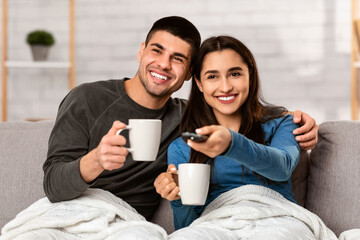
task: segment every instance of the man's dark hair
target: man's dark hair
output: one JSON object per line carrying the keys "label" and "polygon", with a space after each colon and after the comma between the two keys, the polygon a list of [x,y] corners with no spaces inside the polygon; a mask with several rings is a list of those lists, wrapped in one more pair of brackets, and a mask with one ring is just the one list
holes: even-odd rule
{"label": "man's dark hair", "polygon": [[155,32],[160,31],[165,31],[175,36],[180,38],[190,44],[192,49],[191,58],[191,65],[197,54],[200,46],[201,41],[201,37],[199,32],[195,26],[191,22],[186,19],[182,17],[176,16],[170,16],[159,19],[155,22],[150,30],[147,35],[145,42],[146,47]]}

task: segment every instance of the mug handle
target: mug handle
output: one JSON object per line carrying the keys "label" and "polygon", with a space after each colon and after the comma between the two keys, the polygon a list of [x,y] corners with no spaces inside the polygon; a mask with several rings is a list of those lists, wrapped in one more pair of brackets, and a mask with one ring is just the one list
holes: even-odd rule
{"label": "mug handle", "polygon": [[[125,128],[121,129],[119,129],[116,133],[116,135],[120,135],[120,133],[124,130],[130,130],[133,128],[130,126],[126,126]],[[135,151],[131,148],[125,148],[131,153]]]}

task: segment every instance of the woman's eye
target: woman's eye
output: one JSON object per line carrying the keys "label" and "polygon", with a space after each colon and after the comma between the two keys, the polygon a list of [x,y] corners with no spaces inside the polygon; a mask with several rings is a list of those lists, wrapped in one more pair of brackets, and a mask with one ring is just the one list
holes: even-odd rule
{"label": "woman's eye", "polygon": [[208,74],[207,79],[215,79],[216,77],[216,75],[209,75]]}
{"label": "woman's eye", "polygon": [[229,74],[231,75],[229,76],[236,77],[237,77],[241,75],[239,72],[234,72]]}

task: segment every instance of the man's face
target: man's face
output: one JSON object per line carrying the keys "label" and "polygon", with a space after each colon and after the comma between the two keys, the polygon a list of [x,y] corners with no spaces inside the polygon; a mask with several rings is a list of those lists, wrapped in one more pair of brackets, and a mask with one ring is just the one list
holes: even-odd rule
{"label": "man's face", "polygon": [[140,63],[138,73],[140,81],[150,95],[157,97],[170,97],[172,93],[178,90],[182,85],[184,81],[190,79],[190,70],[191,46],[185,41],[165,31],[158,31],[154,33],[147,46],[143,43],[138,55],[138,62]]}

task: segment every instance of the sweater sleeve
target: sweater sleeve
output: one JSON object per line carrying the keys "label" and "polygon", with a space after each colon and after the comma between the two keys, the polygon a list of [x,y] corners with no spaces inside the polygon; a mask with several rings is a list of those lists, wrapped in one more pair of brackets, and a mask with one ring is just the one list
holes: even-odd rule
{"label": "sweater sleeve", "polygon": [[87,115],[85,111],[86,105],[83,101],[81,95],[84,90],[80,90],[76,88],[66,96],[60,105],[57,118],[49,139],[48,148],[48,153],[47,158],[43,166],[44,174],[43,185],[45,193],[51,202],[55,202],[73,199],[77,197],[85,191],[90,185],[84,182],[81,176],[79,163],[81,158],[89,151],[89,135],[87,119]]}
{"label": "sweater sleeve", "polygon": [[[196,219],[200,216],[195,212],[195,206],[183,205],[180,199],[171,201],[171,206],[173,211],[174,223],[175,230],[186,227],[192,223]],[[171,143],[168,149],[168,164],[174,164],[178,170],[179,164],[188,162],[190,149],[185,143],[183,143],[181,137],[177,139]]]}
{"label": "sweater sleeve", "polygon": [[272,135],[270,139],[269,145],[265,145],[257,143],[247,138],[240,134],[230,130],[232,137],[232,142],[229,149],[224,156],[228,157],[240,162],[249,169],[261,175],[274,181],[285,181],[289,180],[293,171],[298,163],[300,154],[300,149],[292,132],[297,126],[297,125],[293,123],[291,115],[288,115],[271,122],[276,124],[265,124],[266,132],[270,131]]}

